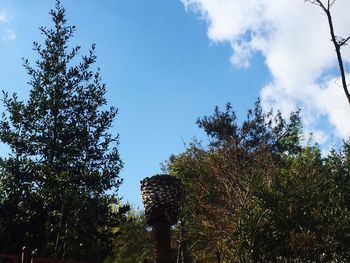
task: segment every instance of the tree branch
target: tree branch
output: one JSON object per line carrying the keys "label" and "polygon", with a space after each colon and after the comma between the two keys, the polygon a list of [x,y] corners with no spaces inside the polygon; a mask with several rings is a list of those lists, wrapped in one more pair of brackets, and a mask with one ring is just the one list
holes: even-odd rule
{"label": "tree branch", "polygon": [[334,4],[337,0],[327,0],[327,9],[325,6],[321,1],[322,0],[303,0],[305,1],[318,6],[321,7],[327,16],[331,39],[335,48],[340,73],[340,77],[342,82],[342,86],[347,99],[350,106],[350,93],[348,87],[349,86],[347,83],[346,79],[346,75],[343,62],[342,55],[340,50],[342,46],[346,45],[350,38],[350,35],[347,39],[338,40],[336,35],[335,34],[332,17],[330,10],[330,9]]}
{"label": "tree branch", "polygon": [[308,2],[314,5],[318,6],[322,8],[324,12],[328,12],[328,10],[320,0],[304,0],[304,2]]}
{"label": "tree branch", "polygon": [[346,43],[350,40],[350,36],[348,37],[345,39],[344,39],[340,42],[338,44],[340,47],[346,45],[348,44]]}

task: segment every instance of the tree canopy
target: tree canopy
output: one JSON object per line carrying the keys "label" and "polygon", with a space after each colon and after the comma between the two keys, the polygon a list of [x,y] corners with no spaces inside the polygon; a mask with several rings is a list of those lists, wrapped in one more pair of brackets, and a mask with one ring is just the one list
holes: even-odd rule
{"label": "tree canopy", "polygon": [[208,135],[209,143],[205,145],[195,140],[187,148],[185,152],[171,157],[167,165],[167,171],[172,175],[180,178],[184,186],[184,202],[182,219],[175,234],[182,245],[182,255],[179,262],[253,262],[349,262],[349,207],[350,201],[348,192],[349,182],[349,143],[345,142],[343,150],[330,152],[327,156],[322,156],[319,147],[305,141],[302,131],[301,119],[298,112],[292,113],[289,120],[284,119],[279,112],[264,112],[258,100],[254,109],[249,111],[246,119],[239,123],[230,103],[223,112],[217,108],[211,116],[199,119],[197,123]]}

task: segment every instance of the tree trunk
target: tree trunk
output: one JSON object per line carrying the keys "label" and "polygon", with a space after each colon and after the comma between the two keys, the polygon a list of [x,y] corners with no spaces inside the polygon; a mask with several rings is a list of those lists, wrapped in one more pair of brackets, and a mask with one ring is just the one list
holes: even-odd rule
{"label": "tree trunk", "polygon": [[183,262],[182,251],[182,246],[181,242],[182,242],[180,239],[178,247],[177,259],[176,263],[185,263]]}
{"label": "tree trunk", "polygon": [[350,93],[346,79],[346,72],[345,72],[343,60],[342,55],[340,50],[342,46],[346,45],[347,43],[350,39],[350,37],[348,37],[344,39],[338,38],[335,33],[332,16],[330,10],[335,1],[332,1],[328,0],[328,4],[327,5],[323,4],[321,0],[304,0],[318,6],[323,10],[327,17],[331,37],[331,41],[333,42],[335,48],[340,74],[342,85],[344,91],[349,104],[350,104]]}
{"label": "tree trunk", "polygon": [[185,231],[185,224],[183,220],[180,221],[181,231],[180,238],[178,248],[177,263],[187,263],[189,262],[188,257],[188,253],[186,236]]}
{"label": "tree trunk", "polygon": [[221,253],[218,251],[216,251],[216,257],[217,263],[221,263]]}
{"label": "tree trunk", "polygon": [[346,44],[347,40],[346,42],[345,40],[343,44],[339,43],[335,34],[333,24],[332,17],[329,9],[327,9],[326,14],[327,15],[330,32],[331,37],[334,45],[337,57],[339,68],[342,85],[343,88],[347,99],[349,104],[350,104],[350,94],[348,88],[348,86],[346,80],[346,75],[343,62],[342,55],[340,49],[342,45]]}
{"label": "tree trunk", "polygon": [[154,262],[157,263],[170,263],[171,261],[170,244],[170,227],[169,223],[162,222],[160,223],[156,223],[153,228],[154,248]]}

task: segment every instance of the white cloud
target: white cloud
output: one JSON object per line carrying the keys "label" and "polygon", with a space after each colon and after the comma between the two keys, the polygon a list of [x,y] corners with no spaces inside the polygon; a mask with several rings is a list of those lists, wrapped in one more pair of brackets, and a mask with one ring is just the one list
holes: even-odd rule
{"label": "white cloud", "polygon": [[12,40],[16,39],[16,34],[13,30],[9,29],[5,29],[7,30],[4,30],[2,38],[2,40]]}
{"label": "white cloud", "polygon": [[[0,35],[0,39],[4,41],[17,39],[16,38],[16,34],[9,26],[10,19],[6,12],[2,10],[0,10],[0,30],[1,28]],[[7,25],[2,25],[2,24],[6,24]]]}
{"label": "white cloud", "polygon": [[6,17],[2,14],[0,14],[0,23],[5,22],[6,22]]}
{"label": "white cloud", "polygon": [[[330,40],[327,18],[318,7],[300,0],[181,0],[186,8],[203,16],[208,21],[208,37],[214,42],[229,42],[233,51],[231,61],[236,67],[249,67],[249,59],[254,53],[259,52],[264,56],[266,65],[272,76],[271,82],[261,89],[262,102],[267,107],[273,106],[286,114],[297,107],[302,107],[306,129],[312,131],[322,142],[326,136],[320,125],[320,120],[326,120],[334,129],[334,135],[343,138],[350,136],[350,108],[346,100],[342,88],[337,85],[335,75],[330,75],[331,70],[337,69],[337,63],[334,48]],[[350,17],[348,13],[348,0],[338,0],[332,9],[336,33],[344,37],[350,35]],[[344,47],[342,52],[346,63],[350,63],[350,47]],[[332,132],[327,128],[327,133]]]}
{"label": "white cloud", "polygon": [[0,9],[0,23],[8,22],[8,18],[4,11],[1,11]]}

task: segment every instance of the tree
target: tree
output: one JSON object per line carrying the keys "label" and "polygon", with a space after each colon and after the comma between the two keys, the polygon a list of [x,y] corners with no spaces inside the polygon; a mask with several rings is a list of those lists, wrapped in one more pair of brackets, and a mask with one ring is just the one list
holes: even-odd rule
{"label": "tree", "polygon": [[122,182],[118,175],[123,165],[118,152],[118,135],[113,135],[109,131],[117,114],[117,109],[113,107],[106,108],[106,86],[102,81],[99,69],[93,66],[96,60],[94,44],[87,55],[82,56],[79,63],[78,56],[81,46],[68,47],[76,27],[67,25],[65,10],[61,3],[57,0],[55,7],[50,13],[54,25],[52,29],[41,26],[40,30],[46,39],[42,45],[34,41],[34,49],[40,57],[33,67],[26,58],[23,64],[31,80],[27,83],[31,86],[28,102],[20,101],[15,94],[11,96],[4,92],[3,102],[5,109],[0,124],[0,140],[10,146],[11,152],[9,156],[0,160],[1,174],[0,189],[1,187],[0,202],[1,215],[0,224],[0,241],[4,251],[15,252],[24,245],[38,249],[39,255],[53,256],[57,258],[75,258],[102,261],[110,251],[114,234],[112,229],[117,226],[128,208],[120,206],[117,210],[112,208],[118,205],[117,189]]}
{"label": "tree", "polygon": [[131,209],[127,214],[126,221],[119,227],[114,230],[120,233],[117,237],[114,243],[114,249],[112,254],[106,263],[113,262],[117,263],[121,262],[126,263],[149,263],[153,262],[152,249],[152,237],[151,232],[149,228],[146,224],[144,218],[144,214],[137,210]]}
{"label": "tree", "polygon": [[260,257],[266,261],[273,261],[280,256],[294,262],[319,262],[323,253],[327,250],[327,237],[329,232],[324,230],[329,226],[324,220],[327,209],[331,207],[327,197],[332,185],[331,176],[324,167],[322,158],[318,147],[313,147],[307,146],[297,155],[292,157],[288,156],[284,157],[284,167],[276,171],[276,175],[271,184],[260,192],[261,207],[268,212],[265,220],[262,222],[259,235],[264,241],[260,243],[259,251]]}
{"label": "tree", "polygon": [[[343,147],[338,151],[332,150],[325,160],[325,167],[327,168],[327,172],[331,175],[331,187],[329,187],[328,196],[330,206],[325,217],[327,219],[323,231],[328,234],[328,242],[331,246],[327,254],[328,258],[334,257],[339,262],[348,262],[350,258],[350,186],[350,139],[344,142]],[[328,220],[330,216],[332,220]]]}
{"label": "tree", "polygon": [[302,126],[298,112],[291,114],[289,120],[285,120],[280,113],[263,112],[258,101],[255,108],[248,112],[247,119],[239,123],[229,104],[223,112],[216,108],[213,115],[198,120],[199,126],[203,128],[209,137],[208,146],[194,140],[185,151],[177,156],[172,156],[167,164],[168,173],[177,177],[181,180],[184,190],[184,204],[181,224],[177,226],[178,239],[184,243],[182,250],[187,253],[187,262],[235,262],[246,263],[269,262],[349,262],[350,258],[350,186],[350,141],[345,142],[341,150],[332,152],[323,158],[319,147],[310,143],[302,144]]}
{"label": "tree", "polygon": [[258,100],[254,109],[248,112],[247,119],[239,126],[235,113],[228,103],[225,111],[221,111],[217,108],[212,116],[202,118],[198,120],[198,125],[204,129],[208,136],[210,141],[208,146],[203,146],[197,142],[193,142],[185,152],[177,156],[172,156],[168,164],[169,174],[179,177],[184,185],[184,214],[182,220],[185,224],[185,238],[189,257],[195,262],[261,262],[260,249],[261,241],[259,230],[266,219],[268,211],[262,207],[261,200],[258,195],[263,188],[270,184],[279,168],[283,165],[282,155],[286,154],[292,156],[300,152],[300,119],[298,113],[292,113],[289,123],[283,119],[280,114],[264,113]]}
{"label": "tree", "polygon": [[349,39],[350,41],[350,36],[344,38],[336,35],[333,22],[331,11],[332,6],[335,4],[336,0],[326,0],[326,4],[325,4],[320,0],[305,0],[305,1],[320,7],[326,15],[327,17],[330,32],[331,38],[331,40],[335,48],[338,63],[340,74],[343,89],[345,93],[347,99],[350,105],[350,98],[349,85],[346,80],[346,74],[344,66],[341,50],[342,47],[348,44]]}

